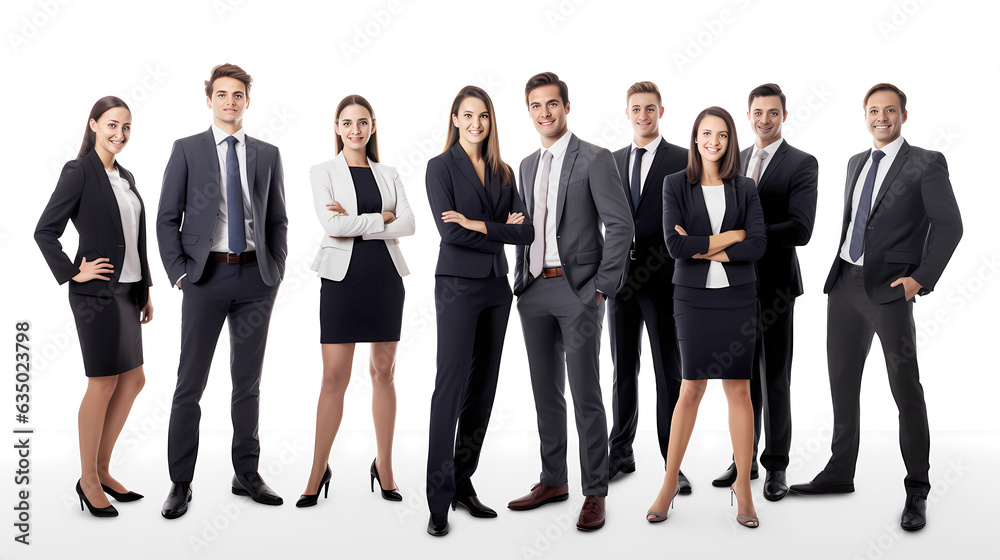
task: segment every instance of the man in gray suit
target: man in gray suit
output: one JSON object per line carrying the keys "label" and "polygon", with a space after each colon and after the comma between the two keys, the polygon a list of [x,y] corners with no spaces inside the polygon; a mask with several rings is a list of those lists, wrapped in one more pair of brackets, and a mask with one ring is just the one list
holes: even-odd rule
{"label": "man in gray suit", "polygon": [[[529,246],[517,246],[514,292],[525,339],[541,444],[542,473],[530,493],[507,504],[511,510],[525,510],[568,498],[566,452],[567,434],[564,390],[567,373],[573,398],[579,442],[584,503],[576,528],[586,531],[598,530],[605,524],[605,499],[608,483],[608,432],[599,379],[599,355],[605,298],[615,294],[622,288],[633,231],[630,208],[611,152],[581,140],[568,131],[566,119],[570,109],[567,85],[552,72],[534,75],[524,87],[528,111],[541,137],[542,149],[522,160],[518,184],[535,228],[535,241]],[[600,232],[603,222],[607,239]]]}
{"label": "man in gray suit", "polygon": [[208,131],[176,141],[165,170],[157,220],[157,235],[160,252],[171,283],[183,290],[181,354],[169,425],[168,442],[169,473],[173,484],[161,512],[168,520],[186,514],[199,443],[200,402],[223,323],[228,322],[230,334],[231,372],[233,385],[231,407],[233,426],[232,458],[235,475],[232,481],[232,492],[272,506],[283,502],[261,479],[257,472],[260,448],[258,437],[259,390],[266,339],[272,307],[285,266],[287,227],[280,156],[275,146],[246,136],[242,128],[242,116],[247,106],[252,78],[237,65],[217,65],[205,83],[208,107],[213,110],[213,125]]}

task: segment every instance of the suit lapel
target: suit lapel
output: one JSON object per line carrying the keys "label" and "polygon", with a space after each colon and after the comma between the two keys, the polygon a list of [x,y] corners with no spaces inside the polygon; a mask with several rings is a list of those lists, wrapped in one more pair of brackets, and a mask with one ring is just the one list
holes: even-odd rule
{"label": "suit lapel", "polygon": [[575,160],[578,154],[579,146],[579,139],[574,135],[570,138],[564,158],[564,162],[561,168],[557,196],[556,228],[559,228],[567,194],[570,177]]}
{"label": "suit lapel", "polygon": [[[246,146],[246,171],[248,184],[247,189],[250,194],[252,201],[258,198],[255,192],[255,176],[257,153],[258,144],[256,140],[244,135]],[[251,204],[251,210],[254,211],[255,204]]]}
{"label": "suit lapel", "polygon": [[[726,205],[722,222],[720,228],[720,232],[727,231],[733,229],[733,223],[735,220],[737,208],[735,179],[728,179],[724,181],[724,193]],[[707,206],[706,208],[706,216],[707,214]]]}
{"label": "suit lapel", "polygon": [[786,156],[788,145],[787,141],[783,141],[773,156],[772,156],[759,180],[757,187],[758,192],[765,187],[768,179]]}
{"label": "suit lapel", "polygon": [[334,201],[339,202],[348,215],[355,216],[358,214],[357,202],[357,197],[350,169],[342,152],[334,159],[334,171],[332,179],[332,196]]}
{"label": "suit lapel", "polygon": [[747,176],[749,161],[753,151],[753,146],[752,146],[742,151],[740,155],[740,161],[741,175]]}
{"label": "suit lapel", "polygon": [[460,144],[456,143],[450,150],[454,159],[456,160],[458,166],[473,187],[481,201],[484,207],[489,207],[489,200],[486,191],[485,184],[481,182],[475,169],[471,161]]}
{"label": "suit lapel", "polygon": [[632,205],[630,189],[630,178],[628,175],[628,163],[630,159],[632,148],[631,142],[622,152],[622,155],[616,159],[621,185],[633,214],[634,215],[636,209]]}
{"label": "suit lapel", "polygon": [[372,171],[382,199],[382,210],[384,211],[387,207],[395,209],[395,189],[389,187],[389,183],[388,178],[383,175],[378,164],[369,159],[368,163]]}
{"label": "suit lapel", "polygon": [[909,149],[908,143],[904,140],[900,148],[884,178],[881,184],[876,198],[872,206],[871,212],[873,214],[899,172],[901,168],[905,163]]}
{"label": "suit lapel", "polygon": [[522,193],[522,197],[531,216],[534,216],[534,193],[535,187],[534,183],[538,168],[539,160],[541,151],[536,151],[528,158],[528,168],[526,171],[526,176],[522,178],[521,185]]}
{"label": "suit lapel", "polygon": [[[645,200],[647,191],[651,185],[648,184],[649,177],[657,176],[658,170],[666,160],[668,147],[666,141],[661,137],[653,160],[644,182],[641,187],[639,206],[642,206],[644,200]],[[659,194],[662,198],[662,188],[658,189],[654,188],[653,191],[659,191]]]}
{"label": "suit lapel", "polygon": [[221,177],[221,166],[225,163],[220,161],[217,147],[214,137],[213,129],[210,127],[206,132],[202,134],[202,139],[206,145],[203,154],[205,158],[203,164],[208,170],[208,180],[203,188],[203,192],[209,200],[210,204],[206,204],[206,207],[217,208],[221,205],[221,190],[222,186]]}
{"label": "suit lapel", "polygon": [[[692,199],[693,208],[694,212],[692,217],[701,222],[702,230],[707,231],[710,236],[712,230],[711,226],[711,222],[705,200],[705,196],[700,185],[685,183],[688,185]],[[694,227],[690,227],[688,233],[690,235],[695,231],[699,231]]]}
{"label": "suit lapel", "polygon": [[87,159],[97,177],[100,184],[100,189],[107,208],[109,212],[111,221],[116,231],[120,233],[120,239],[124,241],[124,235],[119,206],[106,171],[101,160],[93,149],[88,155]]}

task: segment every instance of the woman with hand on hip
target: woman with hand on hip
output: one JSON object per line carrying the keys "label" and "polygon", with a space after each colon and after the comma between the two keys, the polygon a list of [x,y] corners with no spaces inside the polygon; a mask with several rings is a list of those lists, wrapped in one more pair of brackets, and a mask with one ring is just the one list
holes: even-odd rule
{"label": "woman with hand on hip", "polygon": [[699,405],[709,379],[721,379],[728,403],[730,431],[738,475],[731,492],[739,499],[737,522],[752,529],[758,526],[750,488],[750,469],[753,439],[753,420],[749,389],[754,351],[757,306],[755,261],[763,254],[766,244],[763,215],[753,180],[739,175],[739,149],[732,115],[718,107],[711,107],[699,113],[692,130],[687,170],[665,177],[663,189],[663,224],[668,251],[675,260],[674,283],[674,314],[682,363],[682,382],[680,396],[671,420],[670,441],[663,484],[646,517],[649,522],[663,522],[677,492],[679,468],[693,430]]}
{"label": "woman with hand on hip", "polygon": [[414,234],[414,218],[397,171],[379,162],[374,113],[370,104],[362,96],[350,95],[341,101],[336,110],[337,157],[315,166],[310,171],[315,211],[326,233],[312,267],[322,279],[320,309],[323,374],[318,406],[313,464],[305,491],[296,504],[297,508],[316,505],[321,488],[328,497],[331,472],[328,462],[331,448],[341,422],[345,393],[350,379],[355,346],[358,342],[371,342],[369,369],[372,380],[372,410],[378,451],[370,467],[372,487],[378,481],[382,498],[392,501],[402,501],[394,483],[392,464],[392,448],[396,409],[394,378],[396,350],[400,336],[404,298],[402,277],[409,273],[398,246],[397,238]]}
{"label": "woman with hand on hip", "polygon": [[[69,282],[69,298],[79,335],[88,385],[78,415],[82,474],[75,488],[83,510],[84,503],[95,517],[113,517],[119,515],[104,493],[121,502],[136,501],[144,496],[128,490],[108,473],[112,452],[135,399],[144,384],[141,326],[152,319],[153,309],[149,295],[151,280],[146,255],[145,210],[131,174],[115,160],[129,140],[132,120],[128,106],[118,97],[108,96],[97,101],[91,110],[79,156],[64,166],[55,189],[37,224],[34,237],[59,284]],[[79,233],[79,246],[75,258],[71,261],[58,241],[71,219]]]}

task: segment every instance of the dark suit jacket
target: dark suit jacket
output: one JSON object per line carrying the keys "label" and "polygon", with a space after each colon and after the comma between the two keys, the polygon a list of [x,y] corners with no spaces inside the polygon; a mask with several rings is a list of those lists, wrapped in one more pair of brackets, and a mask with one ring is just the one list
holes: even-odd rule
{"label": "dark suit jacket", "polygon": [[[435,274],[473,278],[484,278],[492,274],[500,278],[508,273],[508,266],[502,244],[530,244],[534,236],[534,231],[528,214],[514,184],[503,186],[499,178],[492,174],[488,166],[485,175],[486,184],[481,183],[471,161],[460,144],[456,144],[428,162],[425,184],[434,221],[442,238]],[[448,210],[457,211],[469,219],[486,222],[487,235],[464,228],[458,224],[442,222],[441,214]],[[526,220],[521,224],[506,224],[508,213],[523,213]]]}
{"label": "dark suit jacket", "polygon": [[[762,294],[767,293],[771,298],[777,290],[795,297],[803,294],[803,284],[795,247],[804,245],[810,240],[815,220],[817,196],[818,163],[815,157],[792,146],[785,139],[771,157],[758,183],[757,192],[763,212],[767,239],[767,247],[764,254],[756,263]],[[741,151],[741,172],[745,177],[753,147]]]}
{"label": "dark suit jacket", "polygon": [[[90,261],[107,257],[114,268],[109,281],[95,279],[82,283],[70,282],[69,290],[74,293],[97,296],[117,286],[124,261],[127,241],[124,236],[119,207],[103,164],[95,151],[91,150],[86,156],[66,163],[54,191],[37,224],[34,237],[57,281],[61,284],[70,280],[80,272],[79,266],[84,256]],[[125,178],[140,203],[140,214],[137,245],[142,278],[137,284],[135,296],[140,308],[146,305],[149,288],[152,284],[147,261],[144,206],[131,173],[115,162],[121,177]],[[65,254],[59,241],[68,220],[72,220],[79,234],[79,243],[76,255],[72,260]]]}
{"label": "dark suit jacket", "polygon": [[[579,299],[588,305],[596,307],[596,291],[611,296],[617,294],[624,284],[624,274],[634,230],[627,199],[622,190],[613,155],[608,150],[584,141],[574,135],[570,138],[563,160],[558,188],[556,223],[557,244],[564,276]],[[520,167],[520,191],[529,212],[534,213],[534,184],[541,152],[537,150],[522,161]],[[535,278],[530,275],[529,245],[519,245],[516,250],[515,280],[514,295],[520,295]],[[605,228],[605,236],[600,232],[602,222]]]}
{"label": "dark suit jacket", "polygon": [[[900,277],[911,277],[923,286],[919,294],[926,295],[932,291],[962,236],[963,228],[960,214],[950,181],[945,158],[942,153],[911,146],[904,140],[876,195],[865,233],[863,274],[866,293],[874,303],[886,303],[905,297],[903,285],[892,288],[890,284]],[[843,262],[839,255],[850,225],[854,189],[871,149],[851,157],[848,165],[842,232],[835,259],[824,288],[824,293],[830,293]]]}
{"label": "dark suit jacket", "polygon": [[[221,205],[221,170],[213,132],[211,127],[205,132],[175,141],[164,175],[157,219],[157,236],[161,256],[172,286],[187,272],[185,281],[198,282],[209,258]],[[287,222],[280,155],[276,147],[268,143],[246,136],[246,168],[254,227],[253,235],[257,260],[264,283],[272,286],[280,282],[284,272],[287,249]]]}
{"label": "dark suit jacket", "polygon": [[[683,170],[665,177],[663,191],[663,226],[670,255],[675,259],[674,285],[701,288],[705,287],[711,261],[707,259],[693,259],[693,255],[706,253],[709,247],[712,230],[708,212],[701,186],[688,183]],[[724,180],[726,207],[720,231],[744,229],[747,238],[725,249],[730,262],[722,263],[731,286],[739,285],[756,281],[755,261],[763,255],[767,244],[762,211],[755,186],[752,180],[741,176]],[[689,234],[683,237],[673,228],[678,224]]]}
{"label": "dark suit jacket", "polygon": [[[649,271],[648,279],[640,285],[655,288],[660,285],[671,283],[675,263],[666,249],[663,227],[663,205],[662,188],[664,179],[667,175],[686,169],[688,154],[688,150],[667,142],[661,137],[648,173],[641,189],[638,210],[633,209],[634,242],[633,247],[636,260],[629,262],[629,275],[642,267]],[[614,153],[622,188],[626,196],[628,204],[632,208],[629,167],[632,143]]]}

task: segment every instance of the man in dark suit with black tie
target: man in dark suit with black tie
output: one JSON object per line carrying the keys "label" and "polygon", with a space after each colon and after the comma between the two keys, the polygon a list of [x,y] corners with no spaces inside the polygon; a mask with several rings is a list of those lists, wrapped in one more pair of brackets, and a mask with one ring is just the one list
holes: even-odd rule
{"label": "man in dark suit with black tie", "polygon": [[[674,264],[667,251],[662,223],[662,191],[665,176],[686,169],[688,150],[669,143],[661,136],[658,125],[664,111],[659,90],[653,82],[644,81],[633,84],[627,91],[626,113],[634,132],[633,143],[613,153],[632,215],[635,233],[629,252],[629,266],[624,286],[608,303],[610,337],[614,374],[613,397],[613,424],[609,444],[609,479],[614,480],[619,474],[634,472],[636,467],[632,446],[638,422],[638,381],[643,326],[647,327],[655,379],[657,431],[660,453],[666,461],[672,413],[679,395],[681,380],[681,366],[673,315],[672,277]],[[679,477],[681,494],[689,494],[692,486],[682,472]]]}
{"label": "man in dark suit with black tie", "polygon": [[874,147],[854,156],[849,160],[840,246],[823,290],[828,293],[827,354],[834,414],[832,457],[824,468],[810,483],[791,485],[793,494],[853,493],[860,434],[860,384],[865,361],[874,335],[878,334],[885,358],[890,388],[899,412],[900,446],[907,474],[904,480],[906,495],[900,527],[913,532],[926,524],[926,499],[929,492],[929,433],[927,413],[917,365],[913,297],[932,292],[964,232],[960,214],[950,181],[946,161],[943,154],[909,145],[901,136],[901,127],[907,118],[905,94],[893,84],[881,83],[871,87],[864,99],[867,126],[874,139]]}
{"label": "man in dark suit with black tie", "polygon": [[[788,492],[785,469],[788,464],[792,433],[790,398],[790,377],[793,337],[793,311],[795,299],[804,292],[795,246],[804,246],[811,237],[816,214],[818,165],[815,157],[792,146],[780,136],[782,125],[787,117],[786,99],[778,84],[768,83],[751,90],[748,101],[748,118],[755,134],[755,144],[741,152],[741,173],[755,181],[766,224],[767,250],[757,262],[759,313],[751,387],[751,398],[754,415],[754,441],[751,479],[757,478],[757,451],[762,428],[766,438],[766,447],[759,459],[767,473],[763,489],[763,496],[770,501],[781,500]],[[729,487],[736,479],[736,466],[733,462],[724,474],[712,482],[715,487]]]}
{"label": "man in dark suit with black tie", "polygon": [[530,493],[507,504],[511,510],[525,510],[568,498],[566,403],[564,393],[567,376],[572,393],[579,445],[584,501],[576,528],[586,531],[597,530],[605,525],[605,499],[608,483],[608,435],[599,377],[599,359],[604,297],[615,296],[622,287],[633,229],[629,208],[611,152],[584,141],[568,131],[567,116],[570,109],[567,85],[552,72],[534,75],[525,86],[525,100],[543,147],[522,160],[518,184],[535,230],[532,245],[517,247],[514,290],[525,339],[540,439],[542,470]]}
{"label": "man in dark suit with black tie", "polygon": [[159,250],[171,283],[183,290],[181,348],[180,363],[169,423],[168,457],[172,487],[160,513],[168,520],[186,514],[199,444],[200,401],[223,323],[229,324],[232,382],[233,468],[232,492],[272,506],[283,502],[263,481],[257,473],[260,449],[258,436],[259,392],[267,332],[272,308],[285,267],[287,228],[280,154],[275,146],[246,136],[241,124],[253,79],[237,65],[225,64],[214,67],[206,84],[207,106],[213,110],[213,125],[208,131],[176,141],[165,171],[157,221]]}

